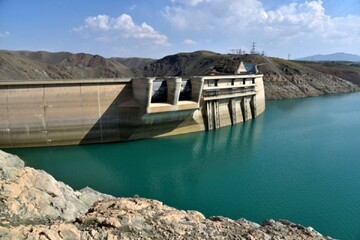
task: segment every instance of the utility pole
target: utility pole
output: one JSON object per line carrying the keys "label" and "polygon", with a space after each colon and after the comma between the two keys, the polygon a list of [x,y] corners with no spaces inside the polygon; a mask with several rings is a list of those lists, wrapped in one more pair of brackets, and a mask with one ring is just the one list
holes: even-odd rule
{"label": "utility pole", "polygon": [[241,49],[230,49],[230,53],[233,55],[239,55],[239,56],[243,54],[245,52],[241,50],[243,49],[239,48]]}

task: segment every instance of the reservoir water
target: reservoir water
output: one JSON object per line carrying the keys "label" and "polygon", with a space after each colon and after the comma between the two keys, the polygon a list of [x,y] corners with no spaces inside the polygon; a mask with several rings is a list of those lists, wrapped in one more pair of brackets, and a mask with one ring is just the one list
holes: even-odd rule
{"label": "reservoir water", "polygon": [[117,196],[129,197],[136,194],[142,197],[157,199],[173,207],[188,210],[192,209],[200,211],[207,216],[220,215],[236,219],[242,217],[259,223],[268,218],[289,220],[307,226],[311,226],[325,235],[329,235],[335,238],[350,240],[360,239],[360,93],[294,100],[268,101],[265,113],[255,120],[210,132],[204,132],[164,138],[150,139],[132,142],[62,147],[22,149],[7,149],[7,151],[18,155],[25,160],[27,165],[44,170],[76,189],[88,186],[99,191]]}

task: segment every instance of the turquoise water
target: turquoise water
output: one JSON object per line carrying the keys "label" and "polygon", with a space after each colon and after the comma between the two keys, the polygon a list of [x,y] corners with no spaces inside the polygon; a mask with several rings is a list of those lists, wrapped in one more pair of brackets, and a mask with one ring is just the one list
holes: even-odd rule
{"label": "turquoise water", "polygon": [[268,218],[285,219],[308,226],[312,226],[323,234],[342,239],[360,239],[360,93],[294,100],[268,101],[266,112],[256,120],[210,132],[205,132],[171,137],[120,143],[65,147],[24,149],[12,149],[8,151],[17,154],[25,160],[27,165],[46,170],[56,178],[78,189],[89,186],[97,190],[117,196],[132,196],[136,194],[144,197],[157,199],[177,208],[199,210],[207,216],[222,215],[236,219],[243,217],[259,223]]}

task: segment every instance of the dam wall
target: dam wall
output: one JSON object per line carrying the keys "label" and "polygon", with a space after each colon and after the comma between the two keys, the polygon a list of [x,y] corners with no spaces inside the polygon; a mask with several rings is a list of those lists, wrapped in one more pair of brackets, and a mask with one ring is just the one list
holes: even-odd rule
{"label": "dam wall", "polygon": [[262,75],[251,74],[249,75],[211,76],[193,77],[187,80],[177,77],[76,80],[20,81],[0,82],[0,148],[69,145],[123,141],[173,135],[208,130],[213,130],[221,127],[239,123],[256,117],[265,110],[265,102]]}

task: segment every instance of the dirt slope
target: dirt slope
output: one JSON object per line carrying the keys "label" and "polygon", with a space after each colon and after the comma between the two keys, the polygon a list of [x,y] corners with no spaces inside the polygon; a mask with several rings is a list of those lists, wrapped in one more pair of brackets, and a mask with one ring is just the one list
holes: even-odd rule
{"label": "dirt slope", "polygon": [[328,71],[321,72],[311,68],[303,64],[291,61],[287,61],[282,59],[272,59],[265,65],[259,66],[259,70],[264,74],[264,83],[266,91],[266,98],[271,99],[298,98],[303,97],[316,96],[329,94],[359,91],[359,86],[356,85],[334,74],[334,72]]}

